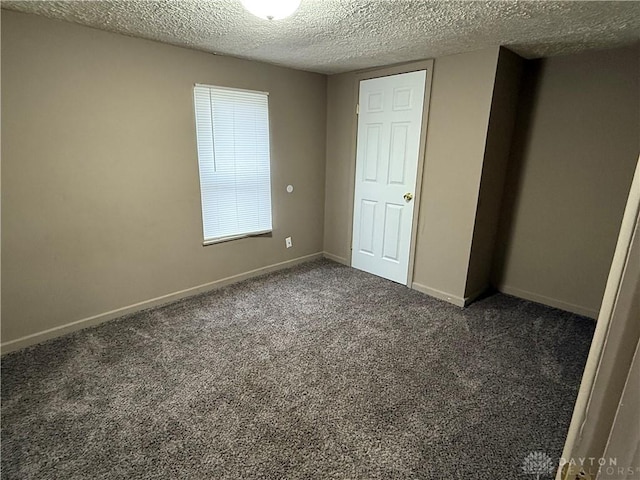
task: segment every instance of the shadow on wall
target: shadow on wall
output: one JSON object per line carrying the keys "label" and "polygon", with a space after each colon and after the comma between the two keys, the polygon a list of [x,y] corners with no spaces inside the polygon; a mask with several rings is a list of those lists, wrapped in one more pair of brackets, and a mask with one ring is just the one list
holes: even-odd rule
{"label": "shadow on wall", "polygon": [[513,134],[501,207],[501,215],[497,237],[497,245],[501,247],[496,249],[491,277],[492,286],[498,286],[502,284],[506,260],[511,256],[513,247],[511,240],[514,235],[514,223],[520,200],[523,180],[523,170],[527,159],[526,152],[531,141],[531,132],[537,99],[539,95],[541,72],[543,65],[542,60],[529,60],[524,63],[523,77],[516,115],[516,127]]}
{"label": "shadow on wall", "polygon": [[640,84],[638,47],[631,47],[535,60],[526,62],[504,191],[498,237],[499,241],[492,270],[492,282],[500,291],[594,318],[598,315],[640,146]]}

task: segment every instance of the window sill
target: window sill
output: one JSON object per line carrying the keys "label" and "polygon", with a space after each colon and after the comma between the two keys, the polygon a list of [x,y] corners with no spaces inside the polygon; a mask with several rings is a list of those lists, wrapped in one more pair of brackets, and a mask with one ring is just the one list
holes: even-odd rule
{"label": "window sill", "polygon": [[265,236],[272,237],[272,230],[265,230],[267,231],[256,232],[238,235],[222,237],[206,240],[203,242],[203,246],[208,246],[240,239],[252,237],[258,237]]}

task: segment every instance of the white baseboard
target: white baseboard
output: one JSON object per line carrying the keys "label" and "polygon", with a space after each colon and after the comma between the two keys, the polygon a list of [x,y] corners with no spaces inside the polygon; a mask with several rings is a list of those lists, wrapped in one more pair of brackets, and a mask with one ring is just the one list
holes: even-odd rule
{"label": "white baseboard", "polygon": [[325,258],[336,262],[347,266],[350,266],[350,262],[345,258],[329,253],[325,251],[324,253],[323,251],[323,257]]}
{"label": "white baseboard", "polygon": [[443,300],[459,307],[464,307],[468,304],[465,298],[448,293],[414,282],[413,282],[411,287],[415,290],[441,300]]}
{"label": "white baseboard", "polygon": [[78,330],[92,326],[132,313],[149,308],[169,303],[204,292],[213,290],[257,276],[280,270],[323,257],[323,253],[319,252],[263,267],[204,284],[182,290],[147,300],[89,317],[78,320],[39,332],[21,337],[17,339],[5,342],[0,345],[0,350],[2,354],[8,353],[53,338]]}
{"label": "white baseboard", "polygon": [[510,295],[563,310],[574,313],[594,319],[597,319],[599,311],[553,298],[506,285],[498,286],[498,291]]}

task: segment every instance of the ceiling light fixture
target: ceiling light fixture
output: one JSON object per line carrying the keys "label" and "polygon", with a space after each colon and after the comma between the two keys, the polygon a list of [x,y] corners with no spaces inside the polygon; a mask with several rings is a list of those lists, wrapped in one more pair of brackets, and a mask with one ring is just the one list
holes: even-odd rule
{"label": "ceiling light fixture", "polygon": [[269,20],[279,20],[287,17],[293,14],[298,8],[302,0],[240,0],[246,10],[258,17]]}

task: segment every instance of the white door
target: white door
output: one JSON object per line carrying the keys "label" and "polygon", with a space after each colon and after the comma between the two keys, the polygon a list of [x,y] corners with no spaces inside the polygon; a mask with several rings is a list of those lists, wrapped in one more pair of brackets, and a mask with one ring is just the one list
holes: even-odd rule
{"label": "white door", "polygon": [[426,74],[425,70],[362,81],[360,82],[359,107],[352,248],[352,267],[404,284],[407,284],[414,204],[413,197],[415,193]]}

